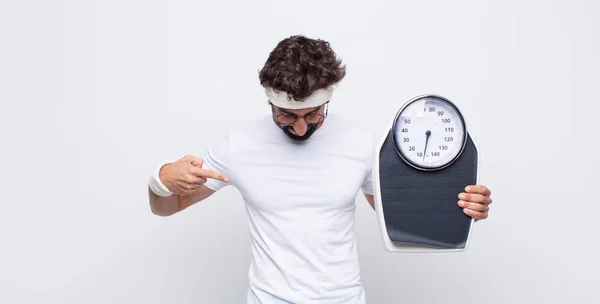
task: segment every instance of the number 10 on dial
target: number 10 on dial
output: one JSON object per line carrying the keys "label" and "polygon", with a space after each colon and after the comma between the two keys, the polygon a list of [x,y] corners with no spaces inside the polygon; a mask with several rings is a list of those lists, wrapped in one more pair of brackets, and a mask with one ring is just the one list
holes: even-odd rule
{"label": "number 10 on dial", "polygon": [[467,133],[464,118],[455,104],[443,97],[435,95],[424,95],[413,98],[402,107],[397,114],[392,127],[394,143],[401,158],[411,166],[421,170],[440,170],[450,165],[461,155],[466,143]]}

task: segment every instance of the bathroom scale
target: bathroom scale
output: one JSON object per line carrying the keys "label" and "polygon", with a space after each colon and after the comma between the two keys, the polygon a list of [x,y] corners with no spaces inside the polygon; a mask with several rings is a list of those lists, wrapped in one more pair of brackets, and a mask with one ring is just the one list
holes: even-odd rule
{"label": "bathroom scale", "polygon": [[381,234],[386,250],[394,252],[437,252],[462,251],[468,248],[474,220],[463,212],[463,208],[457,205],[459,193],[464,192],[465,186],[478,184],[479,168],[479,156],[477,148],[468,131],[465,119],[457,105],[448,99],[438,95],[428,94],[415,97],[405,102],[390,120],[390,127],[386,129],[376,149],[373,170],[375,209]]}

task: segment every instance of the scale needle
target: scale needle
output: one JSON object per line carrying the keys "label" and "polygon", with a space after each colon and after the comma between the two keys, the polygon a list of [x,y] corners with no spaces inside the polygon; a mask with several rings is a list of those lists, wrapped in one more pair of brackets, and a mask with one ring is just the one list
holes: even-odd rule
{"label": "scale needle", "polygon": [[426,141],[424,150],[423,155],[423,160],[425,159],[426,153],[428,142],[428,140],[431,134],[431,132],[432,131],[428,130],[425,132],[426,136]]}

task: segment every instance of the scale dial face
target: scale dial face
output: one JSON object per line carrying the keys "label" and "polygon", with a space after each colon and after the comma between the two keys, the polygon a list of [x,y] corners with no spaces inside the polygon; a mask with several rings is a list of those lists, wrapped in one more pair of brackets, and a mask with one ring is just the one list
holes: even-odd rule
{"label": "scale dial face", "polygon": [[403,160],[413,167],[423,170],[437,170],[445,168],[454,162],[461,154],[466,143],[467,133],[464,119],[458,108],[450,101],[440,96],[432,95],[425,95],[414,98],[407,102],[397,114],[392,127],[394,140],[396,148]]}

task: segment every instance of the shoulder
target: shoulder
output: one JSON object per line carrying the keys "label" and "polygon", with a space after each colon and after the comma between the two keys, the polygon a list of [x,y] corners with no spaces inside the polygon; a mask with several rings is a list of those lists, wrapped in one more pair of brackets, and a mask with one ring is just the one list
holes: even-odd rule
{"label": "shoulder", "polygon": [[336,142],[341,145],[346,149],[350,149],[353,151],[361,153],[362,155],[369,156],[373,153],[375,146],[375,137],[373,132],[368,128],[350,119],[335,115],[330,115],[327,119],[332,119],[328,122],[331,123],[330,136],[337,138]]}
{"label": "shoulder", "polygon": [[364,126],[350,119],[346,118],[336,115],[332,115],[327,119],[331,119],[330,123],[332,124],[333,133],[346,138],[351,139],[353,143],[360,144],[364,144],[373,145],[375,137],[372,131]]}
{"label": "shoulder", "polygon": [[230,169],[235,165],[237,159],[244,155],[244,150],[257,143],[256,139],[261,133],[261,124],[264,124],[260,118],[243,125],[234,127],[215,135],[210,141],[204,153],[204,161],[213,168],[222,171]]}

